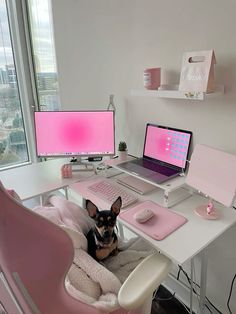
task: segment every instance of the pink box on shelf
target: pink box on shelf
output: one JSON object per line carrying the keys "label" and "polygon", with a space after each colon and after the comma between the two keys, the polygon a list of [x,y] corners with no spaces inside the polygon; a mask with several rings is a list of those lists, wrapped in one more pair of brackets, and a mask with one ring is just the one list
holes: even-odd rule
{"label": "pink box on shelf", "polygon": [[146,68],[145,70],[144,68],[143,77],[144,86],[146,89],[153,90],[157,90],[160,85],[161,79],[161,68]]}

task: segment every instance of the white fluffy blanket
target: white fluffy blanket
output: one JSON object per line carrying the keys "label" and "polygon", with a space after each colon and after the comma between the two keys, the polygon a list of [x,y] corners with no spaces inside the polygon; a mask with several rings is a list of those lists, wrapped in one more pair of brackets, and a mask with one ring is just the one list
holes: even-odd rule
{"label": "white fluffy blanket", "polygon": [[67,275],[65,284],[69,293],[78,299],[91,304],[103,311],[112,311],[119,307],[117,297],[118,292],[122,284],[128,276],[141,260],[152,253],[153,249],[144,242],[136,238],[126,242],[119,240],[119,249],[121,250],[118,255],[107,258],[103,263],[99,263],[87,254],[87,240],[85,236],[93,224],[93,220],[88,216],[87,211],[83,209],[76,204],[65,199],[59,196],[53,195],[48,200],[48,206],[37,206],[34,210],[60,226],[67,232],[73,242],[75,253],[73,263]]}

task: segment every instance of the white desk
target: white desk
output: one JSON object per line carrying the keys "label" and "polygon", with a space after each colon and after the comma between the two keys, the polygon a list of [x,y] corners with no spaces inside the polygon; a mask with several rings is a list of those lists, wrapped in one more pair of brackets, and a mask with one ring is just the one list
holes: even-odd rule
{"label": "white desk", "polygon": [[[200,204],[206,203],[207,200],[198,195],[192,195],[191,197],[174,206],[170,209],[182,215],[188,219],[188,222],[175,231],[163,240],[159,241],[153,239],[121,219],[118,220],[120,222],[139,236],[146,240],[156,249],[171,259],[176,264],[181,265],[189,260],[193,261],[193,258],[199,253],[201,253],[201,280],[200,303],[200,309],[201,313],[204,313],[204,307],[206,291],[207,260],[206,247],[216,239],[236,222],[236,211],[232,208],[224,208],[223,206],[216,204],[222,217],[218,220],[204,220],[196,215],[194,213],[194,209]],[[93,195],[87,188],[94,180],[99,180],[99,175],[98,177],[82,182],[78,182],[71,185],[70,187],[84,198],[88,198],[95,202],[100,209],[109,209],[111,204],[109,204]],[[139,200],[141,201],[149,199],[162,205],[162,196],[160,192],[156,190],[146,195],[139,195]]]}
{"label": "white desk", "polygon": [[[172,179],[159,184],[147,179],[142,178],[141,180],[146,182],[155,186],[161,190],[163,194],[161,204],[159,201],[159,204],[165,207],[171,207],[175,204],[189,197],[190,196],[190,192],[185,189],[182,189],[186,186],[185,183],[185,176],[183,175],[176,177]],[[139,178],[136,174],[126,170],[119,167],[119,164],[122,162],[118,159],[110,159],[105,162],[105,164],[130,175]],[[134,159],[134,157],[128,156],[127,156],[126,160],[123,161],[128,161]],[[171,197],[172,196],[174,192],[175,194],[175,198]],[[175,193],[178,190],[180,191],[180,193]]]}
{"label": "white desk", "polygon": [[[236,222],[236,211],[232,208],[225,208],[220,205],[215,206],[219,209],[221,215],[221,219],[213,221],[211,220],[205,220],[197,216],[193,211],[199,204],[207,203],[207,200],[196,194],[171,208],[170,210],[179,213],[188,219],[188,222],[175,231],[163,240],[159,241],[153,239],[131,225],[120,219],[118,220],[135,233],[145,239],[157,249],[174,261],[177,264],[181,265],[192,258],[206,247]],[[75,183],[69,186],[71,189],[78,193],[84,198],[88,198],[95,203],[101,209],[110,209],[110,204],[94,196],[94,195],[86,188],[96,180],[101,180],[100,176],[88,180]],[[150,200],[160,203],[161,195],[158,191],[155,190],[146,195],[138,195],[139,201]],[[129,206],[132,207],[136,205],[134,204]],[[108,180],[116,180],[114,178]],[[128,210],[126,207],[124,210]],[[133,193],[137,195],[134,191]]]}
{"label": "white desk", "polygon": [[[179,265],[193,259],[200,251],[202,256],[201,279],[200,308],[201,313],[204,313],[204,303],[206,291],[207,258],[206,251],[207,246],[216,239],[236,222],[236,211],[232,208],[223,208],[223,206],[218,206],[221,215],[221,219],[215,221],[205,220],[195,215],[193,211],[196,206],[203,203],[204,199],[196,194],[171,208],[171,210],[178,212],[187,218],[189,221],[162,241],[156,241],[148,236],[120,219],[121,224],[122,223],[135,233],[150,243],[154,248],[167,256],[174,262]],[[65,159],[56,159],[49,161],[30,165],[3,171],[0,171],[0,179],[6,188],[12,188],[18,193],[22,200],[29,199],[62,188],[66,189],[70,184],[70,187],[84,198],[89,198],[93,201],[102,209],[108,209],[110,205],[104,201],[95,197],[88,191],[87,186],[95,180],[101,179],[101,175],[93,175],[93,171],[83,172],[73,172],[73,177],[68,179],[62,179],[60,169],[66,161]],[[156,190],[143,196],[139,195],[139,200],[141,201],[149,199],[162,205],[163,196],[160,190]]]}
{"label": "white desk", "polygon": [[61,166],[67,162],[68,160],[64,158],[61,159],[55,159],[32,164],[14,168],[8,170],[0,171],[0,178],[5,188],[14,189],[18,194],[23,201],[29,199],[60,189],[64,189],[67,194],[68,185],[78,181],[82,178],[84,178],[94,173],[92,171],[86,172],[73,172],[72,178],[62,178],[61,173]]}

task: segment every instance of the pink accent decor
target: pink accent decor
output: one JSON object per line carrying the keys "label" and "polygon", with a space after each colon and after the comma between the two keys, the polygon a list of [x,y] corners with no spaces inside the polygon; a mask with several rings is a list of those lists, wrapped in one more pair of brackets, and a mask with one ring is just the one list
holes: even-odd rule
{"label": "pink accent decor", "polygon": [[[187,222],[186,218],[166,208],[162,207],[155,203],[151,201],[145,201],[133,207],[126,211],[121,212],[119,215],[120,219],[126,221],[130,224],[134,226],[138,229],[145,233],[149,236],[157,240],[161,240],[163,239],[173,232],[182,225]],[[135,216],[139,212],[144,210],[149,209],[153,211],[155,215],[151,219],[144,223],[140,223],[135,220]]]}
{"label": "pink accent decor", "polygon": [[195,213],[202,218],[210,220],[214,220],[219,218],[220,216],[216,209],[213,209],[215,210],[209,213],[208,214],[207,208],[209,207],[205,204],[200,206],[195,209]]}
{"label": "pink accent decor", "polygon": [[144,87],[150,90],[153,90],[158,89],[159,85],[160,87],[161,75],[161,68],[146,68],[148,69],[144,69],[143,75]]}
{"label": "pink accent decor", "polygon": [[180,78],[179,90],[183,91],[192,92],[205,92],[209,93],[214,91],[215,86],[214,73],[214,66],[216,62],[215,54],[213,50],[209,50],[207,51],[200,51],[188,52],[184,53],[182,62],[182,66]]}
{"label": "pink accent decor", "polygon": [[63,178],[71,178],[72,176],[72,166],[69,164],[64,164],[61,168],[61,174]]}
{"label": "pink accent decor", "polygon": [[[25,207],[8,194],[0,182],[0,265],[1,273],[7,282],[13,296],[24,314],[40,313],[61,314],[101,314],[100,310],[73,297],[68,293],[65,287],[65,277],[72,263],[74,255],[74,250],[72,242],[69,236],[60,227],[34,212]],[[7,313],[15,314],[19,313],[15,303],[9,293],[1,279],[0,281],[0,300]],[[117,314],[124,314],[128,312],[120,308],[110,313]],[[17,278],[19,278],[28,297],[26,297]],[[138,314],[139,310],[129,312]]]}
{"label": "pink accent decor", "polygon": [[214,205],[212,201],[210,201],[207,206],[207,214],[210,215],[214,210]]}

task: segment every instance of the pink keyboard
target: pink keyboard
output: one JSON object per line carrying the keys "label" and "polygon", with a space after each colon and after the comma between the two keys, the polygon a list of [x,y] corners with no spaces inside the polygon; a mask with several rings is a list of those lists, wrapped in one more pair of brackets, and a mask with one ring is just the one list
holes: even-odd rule
{"label": "pink keyboard", "polygon": [[136,196],[135,195],[128,192],[117,184],[112,182],[108,182],[107,180],[103,180],[103,181],[96,182],[87,187],[89,191],[90,191],[98,197],[99,197],[104,200],[110,202],[108,203],[113,203],[120,195],[122,199],[122,208],[127,206],[137,201],[138,200]]}

